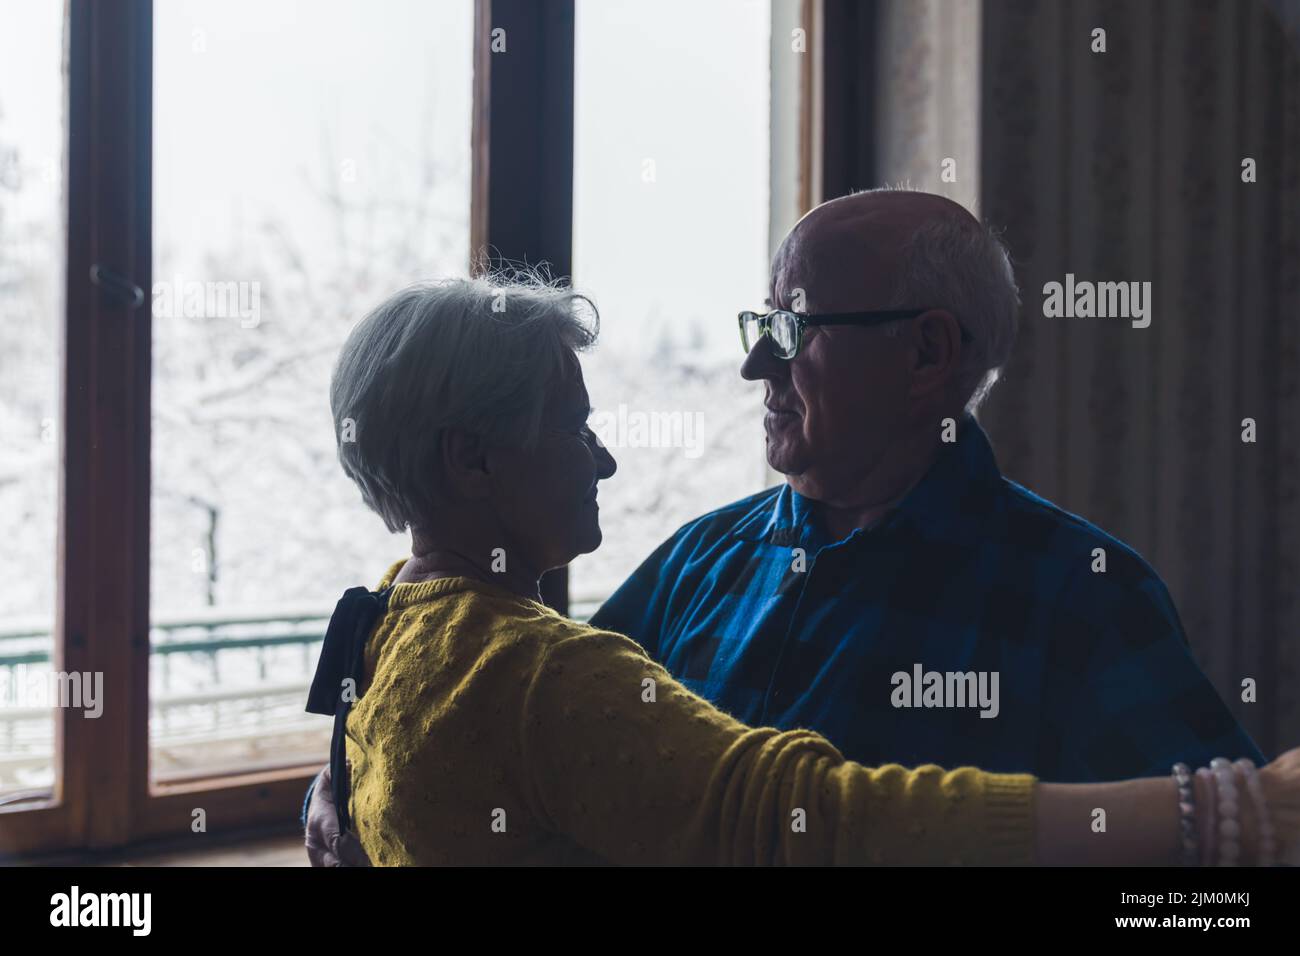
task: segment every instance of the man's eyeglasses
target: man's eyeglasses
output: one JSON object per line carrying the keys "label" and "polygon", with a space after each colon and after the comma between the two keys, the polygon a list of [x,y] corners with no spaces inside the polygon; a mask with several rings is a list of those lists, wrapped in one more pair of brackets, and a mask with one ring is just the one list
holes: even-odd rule
{"label": "man's eyeglasses", "polygon": [[[738,318],[742,345],[747,355],[762,336],[767,336],[773,353],[778,358],[790,360],[796,357],[801,347],[804,330],[809,326],[842,325],[874,326],[917,317],[930,309],[906,309],[902,310],[870,311],[844,313],[800,314],[786,310],[778,310],[763,314],[747,311],[739,313]],[[972,340],[965,328],[961,327],[962,343],[968,343]]]}

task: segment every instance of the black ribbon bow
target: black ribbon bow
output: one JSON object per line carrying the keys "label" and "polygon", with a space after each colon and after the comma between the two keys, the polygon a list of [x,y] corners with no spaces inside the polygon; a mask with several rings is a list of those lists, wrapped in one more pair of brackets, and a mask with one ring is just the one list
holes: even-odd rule
{"label": "black ribbon bow", "polygon": [[[334,716],[330,755],[331,788],[341,832],[350,828],[349,805],[350,781],[346,758],[346,720],[363,679],[365,646],[372,629],[385,612],[392,587],[374,593],[363,587],[349,588],[340,599],[329,622],[316,671],[308,696],[306,712]],[[344,681],[349,678],[353,680],[352,693],[344,697]]]}

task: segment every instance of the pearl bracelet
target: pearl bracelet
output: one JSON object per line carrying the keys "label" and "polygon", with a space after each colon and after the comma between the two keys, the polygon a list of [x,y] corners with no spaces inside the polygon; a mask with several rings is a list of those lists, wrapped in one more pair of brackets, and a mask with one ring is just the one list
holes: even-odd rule
{"label": "pearl bracelet", "polygon": [[1217,804],[1220,817],[1218,824],[1219,857],[1218,866],[1237,866],[1240,856],[1240,846],[1239,839],[1241,832],[1238,816],[1238,806],[1235,771],[1232,764],[1226,758],[1216,757],[1211,761],[1210,770],[1214,776],[1217,788]]}
{"label": "pearl bracelet", "polygon": [[1246,758],[1240,758],[1234,765],[1244,776],[1246,783],[1246,791],[1252,802],[1258,822],[1258,841],[1257,864],[1261,866],[1272,866],[1275,859],[1276,848],[1275,835],[1261,783],[1254,763]]}
{"label": "pearl bracelet", "polygon": [[1196,820],[1195,793],[1192,784],[1192,777],[1189,768],[1185,763],[1180,762],[1173,765],[1172,772],[1177,787],[1179,804],[1179,817],[1182,863],[1186,866],[1196,865],[1199,860],[1198,834]]}

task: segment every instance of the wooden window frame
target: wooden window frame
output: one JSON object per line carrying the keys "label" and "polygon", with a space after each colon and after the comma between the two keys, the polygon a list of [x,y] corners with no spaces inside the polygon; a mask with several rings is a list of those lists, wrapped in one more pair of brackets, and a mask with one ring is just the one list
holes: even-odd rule
{"label": "wooden window frame", "polygon": [[[152,318],[148,292],[152,287],[152,0],[68,0],[66,32],[67,121],[65,130],[66,260],[59,493],[58,592],[53,639],[56,671],[103,672],[105,706],[98,720],[69,709],[54,709],[56,784],[49,799],[0,806],[0,859],[60,851],[98,851],[146,842],[190,842],[194,810],[204,809],[207,835],[294,826],[304,790],[318,767],[299,766],[157,783],[149,778],[150,540]],[[555,278],[568,278],[572,267],[575,0],[475,0],[470,249],[476,271],[506,261],[545,264]],[[811,205],[828,184],[844,182],[863,155],[859,142],[844,140],[820,103],[829,65],[845,70],[845,54],[819,51],[800,82],[800,130],[813,141],[800,150],[800,203]],[[862,23],[841,0],[802,0],[814,36],[838,36],[824,18],[851,17],[856,35]],[[568,609],[568,574],[564,569],[543,579],[544,599],[562,612]],[[509,55],[492,54],[492,32],[504,28]],[[862,104],[856,101],[829,107],[839,117]],[[142,291],[143,300],[122,293],[133,286]]]}
{"label": "wooden window frame", "polygon": [[[148,664],[148,441],[150,337],[148,311],[119,292],[91,282],[92,266],[102,282],[124,276],[141,289],[150,288],[150,80],[152,61],[149,0],[70,0],[65,27],[67,120],[64,131],[66,282],[62,357],[57,595],[52,658],[56,672],[103,672],[105,707],[96,721],[71,709],[53,709],[56,784],[49,801],[0,807],[0,853],[16,855],[75,846],[95,847],[122,842],[131,829],[135,776],[146,756],[130,731],[147,719],[147,698],[131,695],[139,682],[140,660]],[[142,557],[147,575],[141,581],[136,568]]]}
{"label": "wooden window frame", "polygon": [[811,121],[813,205],[876,185],[876,133],[875,102],[879,7],[875,0],[812,0],[816,57],[812,90],[808,105]]}
{"label": "wooden window frame", "polygon": [[[208,834],[294,825],[305,789],[318,766],[299,766],[155,783],[149,777],[150,537],[152,319],[146,291],[152,288],[152,1],[148,0],[69,0],[66,28],[66,257],[57,604],[53,637],[55,671],[103,672],[105,706],[98,720],[69,709],[53,709],[56,783],[49,798],[0,805],[0,859],[71,850],[102,850],[151,841],[188,840],[195,809],[203,808]],[[476,0],[474,16],[471,249],[499,259],[548,263],[554,276],[567,277],[571,271],[573,63],[573,2],[568,0],[541,5],[521,0]],[[559,609],[567,608],[567,575],[561,572],[544,581],[544,595]],[[506,28],[510,55],[493,61],[490,48],[492,28]]]}
{"label": "wooden window frame", "polygon": [[[473,170],[471,209],[472,268],[480,272],[507,262],[546,267],[554,278],[568,280],[572,274],[575,0],[476,0],[475,19]],[[562,614],[569,613],[568,570],[564,568],[546,573],[541,581],[542,599]],[[503,29],[506,53],[492,53],[492,32]]]}

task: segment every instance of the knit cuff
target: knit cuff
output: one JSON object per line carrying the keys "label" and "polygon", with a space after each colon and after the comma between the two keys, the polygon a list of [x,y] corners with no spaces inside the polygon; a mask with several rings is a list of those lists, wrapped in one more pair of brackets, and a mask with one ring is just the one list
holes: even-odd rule
{"label": "knit cuff", "polygon": [[1037,780],[1034,776],[1022,774],[986,774],[982,781],[984,820],[990,853],[989,864],[1002,866],[1013,865],[1032,865],[1036,862],[1034,804]]}

